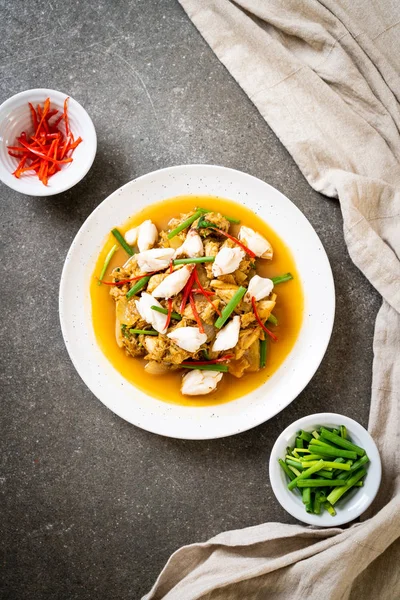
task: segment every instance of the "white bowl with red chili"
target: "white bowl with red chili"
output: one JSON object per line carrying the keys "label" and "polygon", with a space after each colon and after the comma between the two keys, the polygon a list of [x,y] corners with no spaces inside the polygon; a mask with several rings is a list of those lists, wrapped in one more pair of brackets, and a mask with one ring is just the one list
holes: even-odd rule
{"label": "white bowl with red chili", "polygon": [[88,172],[93,162],[97,147],[97,139],[93,122],[84,108],[75,100],[63,92],[47,89],[32,89],[16,94],[4,102],[0,107],[0,180],[14,190],[32,196],[48,196],[60,193],[69,189],[79,182]]}

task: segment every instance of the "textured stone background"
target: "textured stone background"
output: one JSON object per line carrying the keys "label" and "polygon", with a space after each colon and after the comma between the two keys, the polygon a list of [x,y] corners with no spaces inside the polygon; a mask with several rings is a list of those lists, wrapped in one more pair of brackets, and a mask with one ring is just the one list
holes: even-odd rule
{"label": "textured stone background", "polygon": [[[294,522],[275,501],[267,476],[267,458],[277,434],[293,420],[310,413],[334,409],[367,424],[371,375],[373,323],[380,302],[377,294],[351,263],[343,239],[339,204],[312,191],[282,145],[197,32],[175,0],[67,1],[56,0],[0,1],[0,101],[28,88],[45,87],[66,91],[83,104],[92,117],[98,134],[98,153],[90,173],[77,187],[61,195],[46,199],[24,197],[1,185],[1,330],[2,394],[1,447],[1,599],[121,600],[138,598],[147,591],[172,551],[183,544],[205,540],[223,530],[246,527],[270,520]],[[324,243],[333,269],[337,293],[337,314],[332,340],[318,373],[297,400],[272,420],[247,433],[222,440],[199,442],[165,439],[137,429],[112,414],[86,388],[72,366],[63,343],[58,320],[58,284],[67,250],[82,222],[107,195],[126,182],[149,171],[174,164],[205,162],[237,168],[264,179],[288,196],[305,213]]]}

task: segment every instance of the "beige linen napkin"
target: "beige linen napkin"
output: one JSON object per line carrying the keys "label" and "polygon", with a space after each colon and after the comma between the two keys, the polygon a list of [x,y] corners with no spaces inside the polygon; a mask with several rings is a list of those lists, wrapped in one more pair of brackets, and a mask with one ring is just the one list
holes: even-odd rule
{"label": "beige linen napkin", "polygon": [[380,449],[384,470],[380,494],[363,521],[346,529],[314,529],[310,527],[272,523],[220,534],[206,543],[183,547],[171,557],[146,600],[227,600],[263,599],[288,600],[400,599],[400,443],[399,428],[400,366],[400,83],[400,3],[393,0],[238,0],[180,0],[184,9],[223,63],[249,96],[292,155],[312,187],[327,196],[339,198],[343,214],[345,238],[351,258],[384,298],[376,322],[374,345],[373,383],[369,428]]}

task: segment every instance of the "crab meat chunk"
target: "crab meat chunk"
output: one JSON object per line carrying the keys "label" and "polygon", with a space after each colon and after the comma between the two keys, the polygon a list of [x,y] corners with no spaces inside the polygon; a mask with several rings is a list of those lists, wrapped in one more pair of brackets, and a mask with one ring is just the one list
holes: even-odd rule
{"label": "crab meat chunk", "polygon": [[164,333],[166,330],[167,316],[152,309],[151,306],[156,306],[162,308],[161,304],[151,295],[144,291],[141,295],[140,299],[136,301],[136,307],[139,313],[143,320],[152,325],[153,328],[160,333]]}
{"label": "crab meat chunk", "polygon": [[199,370],[196,369],[189,372],[182,378],[181,392],[185,395],[205,395],[215,390],[218,383],[222,378],[223,373],[219,372]]}
{"label": "crab meat chunk", "polygon": [[175,252],[175,258],[183,255],[191,258],[196,257],[200,257],[204,255],[204,248],[202,240],[200,236],[196,230],[189,230],[189,231],[184,242]]}
{"label": "crab meat chunk", "polygon": [[270,295],[274,287],[273,281],[268,278],[264,278],[256,275],[250,280],[249,284],[248,289],[245,295],[245,301],[251,303],[253,296],[256,301],[262,300]]}
{"label": "crab meat chunk", "polygon": [[244,251],[239,248],[222,247],[217,254],[214,261],[212,265],[212,272],[215,278],[224,275],[232,273],[238,269],[239,265],[245,254]]}
{"label": "crab meat chunk", "polygon": [[161,270],[167,268],[174,254],[174,250],[170,248],[154,248],[139,253],[136,255],[137,263],[142,272],[151,272]]}
{"label": "crab meat chunk", "polygon": [[212,347],[212,352],[218,352],[230,349],[236,346],[238,342],[241,323],[240,316],[234,316],[232,320],[217,333],[216,338]]}
{"label": "crab meat chunk", "polygon": [[126,232],[124,236],[125,240],[129,245],[134,246],[137,242],[139,230],[139,226],[131,229]]}
{"label": "crab meat chunk", "polygon": [[185,266],[169,275],[153,290],[152,295],[159,298],[170,298],[176,295],[183,289],[187,282],[192,272],[193,268],[191,265],[183,265]]}
{"label": "crab meat chunk", "polygon": [[152,248],[155,244],[158,238],[158,231],[156,227],[151,220],[146,220],[139,226],[134,228],[127,231],[124,237],[126,241],[129,245],[133,245],[137,244],[140,253]]}
{"label": "crab meat chunk", "polygon": [[268,240],[258,233],[249,227],[241,226],[238,237],[238,239],[242,242],[252,251],[257,255],[255,256],[265,259],[272,259],[273,255],[273,249],[271,245]]}
{"label": "crab meat chunk", "polygon": [[207,336],[205,333],[201,333],[198,327],[180,327],[166,335],[167,337],[173,341],[176,345],[182,349],[192,353],[196,352],[200,347],[203,344],[207,341]]}

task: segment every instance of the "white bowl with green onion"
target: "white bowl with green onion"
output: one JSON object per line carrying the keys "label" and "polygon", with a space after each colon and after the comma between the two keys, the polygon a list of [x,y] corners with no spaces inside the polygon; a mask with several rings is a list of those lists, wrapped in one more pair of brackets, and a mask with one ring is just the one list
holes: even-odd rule
{"label": "white bowl with green onion", "polygon": [[378,450],[373,439],[366,429],[349,417],[332,413],[320,413],[301,418],[283,431],[276,441],[270,455],[269,474],[272,488],[277,499],[286,511],[299,520],[312,525],[325,527],[342,525],[356,519],[370,506],[378,491],[381,480],[381,463]]}

